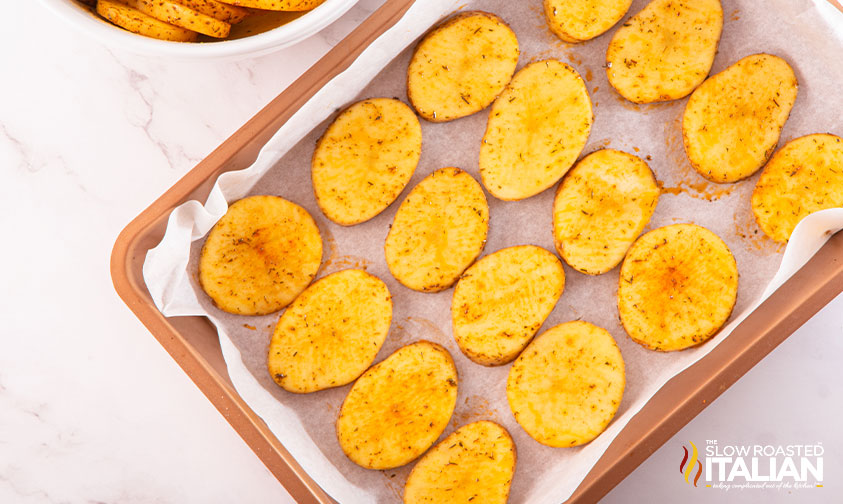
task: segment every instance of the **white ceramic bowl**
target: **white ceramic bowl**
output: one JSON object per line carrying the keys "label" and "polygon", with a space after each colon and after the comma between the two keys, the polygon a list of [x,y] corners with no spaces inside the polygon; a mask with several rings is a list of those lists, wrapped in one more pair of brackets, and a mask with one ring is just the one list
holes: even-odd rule
{"label": "white ceramic bowl", "polygon": [[40,0],[44,6],[83,32],[95,38],[107,46],[121,48],[139,54],[196,59],[247,56],[255,56],[267,53],[292,45],[309,37],[329,25],[349,10],[359,0],[326,0],[323,4],[286,24],[270,30],[243,38],[204,43],[187,43],[163,41],[131,33],[108,22],[91,13],[85,6],[72,0]]}

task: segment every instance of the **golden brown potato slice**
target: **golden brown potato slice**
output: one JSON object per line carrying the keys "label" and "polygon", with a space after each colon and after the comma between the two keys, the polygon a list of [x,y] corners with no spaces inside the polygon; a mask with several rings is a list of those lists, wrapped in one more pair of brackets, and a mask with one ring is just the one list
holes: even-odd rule
{"label": "golden brown potato slice", "polygon": [[618,305],[621,322],[631,338],[642,346],[659,351],[681,350],[704,342],[716,333],[728,319],[736,301],[738,285],[738,272],[736,262],[728,247],[717,235],[702,227],[691,224],[677,224],[656,229],[645,234],[632,245],[621,266],[618,294]]}
{"label": "golden brown potato slice", "polygon": [[225,3],[237,6],[260,9],[278,11],[305,11],[314,9],[326,0],[219,0]]}
{"label": "golden brown potato slice", "polygon": [[584,444],[594,439],[607,427],[619,407],[625,387],[625,369],[622,355],[613,338],[606,330],[583,321],[575,321],[557,325],[538,336],[514,362],[509,372],[506,389],[508,402],[517,421],[531,437],[543,444],[554,447],[569,447]]}
{"label": "golden brown potato slice", "polygon": [[449,288],[482,252],[488,231],[489,211],[487,202],[481,187],[472,176],[458,168],[448,167],[436,171],[421,181],[409,194],[397,211],[385,243],[385,255],[387,264],[394,277],[406,287],[423,292],[436,292]]}
{"label": "golden brown potato slice", "polygon": [[647,103],[673,100],[685,97],[704,81],[712,66],[722,30],[723,18],[722,8],[719,0],[654,0],[626,22],[616,31],[609,45],[606,58],[609,83],[625,98],[635,103]]}
{"label": "golden brown potato slice", "polygon": [[430,121],[441,122],[448,121],[473,114],[489,106],[502,91],[512,77],[518,61],[519,53],[518,41],[514,33],[504,21],[495,15],[476,11],[459,14],[446,21],[425,36],[416,48],[409,65],[407,83],[409,100],[420,116]]}
{"label": "golden brown potato slice", "polygon": [[797,97],[798,83],[792,68],[781,58],[766,54],[755,54],[747,57],[708,79],[694,91],[687,104],[683,118],[683,135],[685,150],[692,165],[703,176],[717,183],[734,182],[750,176],[763,166],[775,149],[781,132]]}
{"label": "golden brown potato slice", "polygon": [[448,436],[420,459],[412,470],[405,485],[403,503],[410,504],[474,503],[493,504],[506,504],[516,464],[516,447],[507,430],[492,421],[477,421],[463,426]]}
{"label": "golden brown potato slice", "polygon": [[341,113],[328,128],[317,144],[312,160],[312,182],[318,204],[328,218],[341,225],[353,225],[369,220],[383,211],[398,197],[412,177],[421,155],[422,137],[420,124],[412,109],[397,99],[376,98],[358,102]]}
{"label": "golden brown potato slice", "polygon": [[110,22],[133,33],[162,40],[182,42],[191,42],[196,40],[197,33],[162,21],[119,2],[107,0],[98,0],[96,7],[97,13]]}
{"label": "golden brown potato slice", "polygon": [[556,60],[546,60],[529,64],[517,73],[508,87],[495,102],[490,112],[486,131],[480,148],[479,167],[484,186],[494,196],[503,200],[521,200],[539,193],[555,184],[572,166],[586,144],[593,123],[592,105],[584,82],[574,68]]}
{"label": "golden brown potato slice", "polygon": [[829,134],[812,134],[792,140],[774,154],[764,169],[757,183],[752,196],[752,208],[759,226],[766,235],[779,242],[787,242],[799,221],[814,212],[830,208],[843,207],[843,141],[840,137]]}
{"label": "golden brown potato slice", "polygon": [[562,264],[553,253],[532,244],[502,249],[481,259],[466,270],[455,287],[451,308],[454,336],[462,352],[474,362],[489,366],[505,364],[516,358],[537,332],[555,306],[564,289],[565,278]]}
{"label": "golden brown potato slice", "polygon": [[234,203],[210,231],[203,246],[199,263],[199,280],[203,289],[220,309],[231,313],[245,315],[264,315],[283,309],[308,286],[317,273],[322,257],[322,242],[319,230],[309,213],[301,207],[280,197],[263,195],[244,198]]}
{"label": "golden brown potato slice", "polygon": [[583,273],[595,275],[607,272],[619,264],[629,248],[648,223],[657,205],[660,190],[648,165],[637,156],[611,149],[603,149],[595,152],[585,157],[570,171],[557,190],[553,211],[553,231],[556,248],[561,257],[572,267]]}
{"label": "golden brown potato slice", "polygon": [[120,0],[125,4],[148,15],[170,24],[216,38],[224,38],[228,36],[231,28],[230,24],[200,12],[174,0]]}
{"label": "golden brown potato slice", "polygon": [[565,42],[576,43],[592,39],[604,33],[617,23],[626,14],[633,0],[544,0],[544,11],[549,28]]}
{"label": "golden brown potato slice", "polygon": [[451,357],[446,349],[437,344],[426,341],[419,341],[403,347],[364,373],[353,385],[342,405],[337,422],[337,433],[340,446],[349,459],[362,467],[370,469],[387,469],[402,466],[417,458],[431,446],[441,434],[449,422],[455,406],[457,394],[457,372]]}
{"label": "golden brown potato slice", "polygon": [[216,0],[178,0],[178,2],[188,7],[204,14],[215,18],[221,21],[231,24],[236,24],[240,22],[250,14],[247,9],[230,5]]}
{"label": "golden brown potato slice", "polygon": [[315,282],[296,298],[285,311],[276,325],[268,351],[268,371],[273,378],[283,389],[297,393],[307,393],[348,384],[361,375],[373,362],[387,335],[392,318],[392,302],[388,288],[380,279],[361,270],[349,269],[329,275]]}

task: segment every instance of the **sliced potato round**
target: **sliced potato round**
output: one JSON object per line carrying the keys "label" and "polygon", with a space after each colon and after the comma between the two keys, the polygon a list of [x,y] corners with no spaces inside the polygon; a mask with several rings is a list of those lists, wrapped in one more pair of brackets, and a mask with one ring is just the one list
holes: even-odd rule
{"label": "sliced potato round", "polygon": [[248,17],[250,13],[247,9],[230,5],[217,0],[179,0],[177,1],[192,9],[230,24],[236,24]]}
{"label": "sliced potato round", "polygon": [[385,243],[385,255],[387,264],[394,277],[406,287],[423,292],[436,292],[449,288],[482,252],[488,231],[489,217],[489,208],[481,187],[473,177],[459,168],[448,167],[436,171],[421,181],[409,194],[397,211]]}
{"label": "sliced potato round", "polygon": [[403,503],[410,504],[472,503],[495,504],[506,504],[516,464],[516,450],[514,442],[505,428],[491,421],[479,421],[462,426],[434,447],[419,460],[408,477],[404,491]]}
{"label": "sliced potato round", "polygon": [[685,108],[682,125],[685,150],[693,167],[704,177],[718,183],[735,182],[752,175],[764,165],[776,147],[782,130],[797,97],[798,83],[792,68],[781,58],[766,54],[748,56],[708,79],[693,92]]}
{"label": "sliced potato round", "polygon": [[312,158],[312,179],[314,192],[319,206],[328,218],[341,225],[353,225],[369,220],[383,211],[398,197],[412,177],[421,155],[422,133],[418,119],[410,107],[396,99],[376,98],[355,103],[337,117],[318,142]]}
{"label": "sliced potato round", "polygon": [[442,433],[450,420],[456,403],[457,391],[457,372],[451,357],[446,349],[437,344],[426,341],[419,341],[403,347],[364,373],[353,385],[342,405],[337,422],[337,433],[340,446],[349,459],[362,467],[370,469],[387,469],[402,466],[417,458],[431,446]]}
{"label": "sliced potato round", "polygon": [[759,226],[766,235],[779,242],[787,242],[797,224],[805,217],[814,212],[830,208],[843,207],[843,141],[840,137],[829,134],[812,134],[792,140],[774,154],[764,169],[757,183],[752,196],[752,208]]}
{"label": "sliced potato round", "polygon": [[316,275],[322,259],[322,242],[318,227],[305,209],[280,197],[263,195],[244,198],[234,203],[210,231],[203,246],[199,263],[199,280],[203,289],[220,309],[231,313],[245,315],[264,315],[283,309],[306,288]]}
{"label": "sliced potato round", "polygon": [[430,121],[441,122],[448,121],[473,114],[489,106],[502,91],[512,77],[518,61],[519,51],[518,41],[514,33],[502,19],[490,13],[474,11],[459,14],[447,20],[425,36],[416,48],[408,68],[407,88],[409,100],[420,116]]}
{"label": "sliced potato round", "polygon": [[196,40],[198,33],[162,21],[146,14],[121,2],[106,0],[98,0],[96,6],[97,13],[110,22],[133,33],[162,40],[181,42],[191,42]]}
{"label": "sliced potato round", "polygon": [[392,316],[392,300],[387,286],[378,278],[359,269],[348,269],[327,276],[315,282],[293,301],[280,318],[275,328],[268,350],[268,371],[278,385],[290,392],[307,393],[348,384],[357,378],[371,365],[387,336]]}
{"label": "sliced potato round", "polygon": [[625,22],[615,33],[609,45],[606,58],[608,79],[611,85],[626,99],[638,103],[648,103],[673,100],[685,97],[704,81],[712,66],[721,34],[723,22],[722,6],[719,0],[653,0],[638,13]]}
{"label": "sliced potato round", "polygon": [[531,340],[555,306],[564,289],[565,278],[562,264],[553,253],[532,244],[502,249],[481,259],[466,270],[455,287],[451,308],[454,336],[462,352],[474,362],[489,366],[505,364],[516,358]]}
{"label": "sliced potato round", "polygon": [[508,402],[515,418],[528,434],[540,443],[554,447],[570,447],[584,444],[594,439],[606,428],[618,409],[625,388],[625,368],[621,352],[609,331],[583,321],[575,321],[557,325],[538,336],[513,363],[508,376],[506,388]]}
{"label": "sliced potato round", "polygon": [[167,23],[216,38],[224,38],[228,36],[231,28],[230,24],[191,8],[175,0],[120,0],[125,4],[137,10]]}
{"label": "sliced potato round", "polygon": [[736,302],[738,287],[738,272],[735,260],[727,245],[717,235],[703,227],[691,224],[677,224],[659,228],[645,234],[632,245],[621,266],[618,293],[618,306],[621,321],[626,331],[634,341],[652,350],[665,351],[681,350],[704,342],[716,333],[728,319]]}
{"label": "sliced potato round", "polygon": [[314,9],[326,0],[219,0],[225,3],[237,6],[260,9],[278,11],[306,11]]}
{"label": "sliced potato round", "polygon": [[544,0],[544,11],[549,28],[564,41],[574,43],[590,40],[604,33],[617,23],[626,14],[633,0]]}
{"label": "sliced potato round", "polygon": [[570,171],[557,190],[553,210],[553,231],[556,248],[561,257],[572,267],[583,273],[596,275],[608,272],[620,263],[629,248],[648,223],[657,206],[660,190],[647,163],[634,155],[611,149],[603,149],[586,156]]}
{"label": "sliced potato round", "polygon": [[484,186],[494,196],[503,200],[521,200],[537,194],[554,185],[572,166],[586,144],[593,123],[592,106],[585,84],[574,68],[556,60],[546,60],[529,64],[517,73],[508,87],[495,102],[490,112],[487,127],[480,150],[479,167]]}

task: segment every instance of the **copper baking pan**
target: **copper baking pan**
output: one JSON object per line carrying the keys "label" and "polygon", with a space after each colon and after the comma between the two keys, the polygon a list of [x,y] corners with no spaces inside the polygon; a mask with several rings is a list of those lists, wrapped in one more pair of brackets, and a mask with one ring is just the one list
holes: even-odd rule
{"label": "copper baking pan", "polygon": [[[368,45],[400,19],[414,0],[387,0],[385,4],[292,84],[131,222],[120,234],[114,246],[111,259],[111,274],[118,294],[296,500],[300,503],[330,503],[334,502],[300,466],[262,421],[236,392],[230,380],[220,349],[216,329],[203,317],[164,317],[155,307],[143,280],[142,267],[147,251],[157,245],[163,236],[169,214],[175,207],[188,200],[204,201],[217,177],[223,172],[245,168],[255,160],[260,149],[283,123],[326,83],[349,66]],[[839,293],[843,291],[843,231],[833,236],[815,257],[737,327],[731,335],[703,359],[667,383],[627,425],[567,502],[582,503],[597,501],[724,391]]]}

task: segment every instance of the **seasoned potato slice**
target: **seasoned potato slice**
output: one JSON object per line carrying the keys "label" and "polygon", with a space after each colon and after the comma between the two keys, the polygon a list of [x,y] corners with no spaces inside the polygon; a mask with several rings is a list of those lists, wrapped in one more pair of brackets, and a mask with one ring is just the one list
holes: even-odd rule
{"label": "seasoned potato slice", "polygon": [[502,249],[479,260],[464,273],[455,287],[451,308],[454,336],[462,352],[474,362],[489,366],[505,364],[516,358],[537,332],[555,306],[563,291],[565,279],[563,267],[554,254],[540,247],[528,245]]}
{"label": "seasoned potato slice", "polygon": [[407,83],[409,100],[420,116],[430,121],[439,122],[448,121],[473,114],[489,106],[502,91],[514,73],[519,58],[519,46],[515,34],[503,20],[492,14],[476,11],[459,14],[446,21],[425,36],[416,48],[409,65]]}
{"label": "seasoned potato slice", "polygon": [[560,185],[555,197],[553,211],[553,231],[556,248],[562,258],[572,267],[583,273],[595,275],[607,272],[619,264],[629,248],[647,224],[657,205],[660,190],[650,169],[644,161],[634,155],[611,149],[605,149],[594,152],[582,159],[569,173]]}
{"label": "seasoned potato slice", "polygon": [[626,14],[633,0],[544,0],[544,9],[549,28],[564,41],[574,43],[590,40],[604,33],[617,23]]}
{"label": "seasoned potato slice", "polygon": [[315,196],[320,207],[328,218],[341,225],[353,225],[370,219],[382,212],[396,199],[410,180],[418,163],[421,152],[422,138],[421,128],[414,112],[398,99],[377,98],[358,102],[341,113],[328,128],[316,146],[312,160],[312,179]]}
{"label": "seasoned potato slice", "polygon": [[476,503],[491,504],[506,504],[516,463],[516,447],[507,430],[492,421],[477,421],[463,426],[445,438],[416,463],[406,482],[403,500],[405,504]]}
{"label": "seasoned potato slice", "polygon": [[364,373],[353,385],[342,405],[337,422],[337,434],[342,451],[355,463],[368,469],[389,469],[409,463],[427,450],[442,433],[450,420],[456,403],[457,391],[457,372],[451,357],[446,349],[437,344],[426,341],[419,341],[403,347]]}
{"label": "seasoned potato slice", "polygon": [[220,0],[222,2],[237,6],[267,10],[282,11],[305,11],[314,9],[326,0]]}
{"label": "seasoned potato slice", "polygon": [[359,377],[373,362],[387,335],[392,318],[392,301],[387,286],[379,279],[359,269],[348,269],[329,275],[312,284],[287,308],[276,325],[268,351],[268,371],[275,381],[286,390],[297,393],[307,393],[347,384]]}
{"label": "seasoned potato slice", "polygon": [[188,7],[207,15],[230,24],[236,24],[243,20],[250,14],[247,9],[230,5],[216,0],[178,0],[178,2],[183,4]]}
{"label": "seasoned potato slice", "polygon": [[124,4],[148,15],[170,24],[216,38],[224,38],[228,36],[231,28],[230,24],[195,10],[175,0],[121,0]]}
{"label": "seasoned potato slice", "polygon": [[843,207],[843,141],[840,137],[829,134],[812,134],[792,140],[774,154],[764,169],[757,183],[752,196],[752,208],[759,226],[766,235],[779,242],[787,242],[798,222],[813,212],[834,207]]}
{"label": "seasoned potato slice", "polygon": [[244,198],[234,203],[210,231],[203,246],[199,263],[199,280],[203,289],[220,309],[231,313],[245,315],[264,315],[283,309],[308,286],[317,273],[322,257],[322,242],[319,230],[309,213],[301,207],[280,197],[263,195]]}
{"label": "seasoned potato slice", "polygon": [[692,165],[703,176],[717,183],[734,182],[750,176],[763,166],[775,149],[781,132],[797,97],[798,83],[792,68],[781,58],[766,54],[755,54],[747,57],[708,79],[694,91],[687,104],[683,118],[683,135],[685,150]]}
{"label": "seasoned potato slice", "polygon": [[720,0],[654,0],[626,22],[616,32],[609,45],[606,58],[609,83],[625,98],[635,103],[647,103],[673,100],[685,97],[704,81],[710,70],[715,56],[722,29],[723,15]]}
{"label": "seasoned potato slice", "polygon": [[738,272],[736,262],[728,247],[717,235],[702,227],[691,224],[677,224],[656,229],[644,235],[633,244],[621,266],[618,294],[618,305],[621,322],[631,338],[642,346],[659,351],[681,350],[704,342],[716,333],[728,319],[736,301],[738,285]]}
{"label": "seasoned potato slice", "polygon": [[557,325],[537,337],[514,362],[509,372],[506,389],[508,402],[517,421],[531,437],[543,444],[554,447],[569,447],[584,444],[594,439],[605,429],[615,414],[621,401],[625,385],[625,369],[622,355],[613,338],[606,330],[583,321],[575,321]]}
{"label": "seasoned potato slice", "polygon": [[508,87],[495,102],[490,112],[487,127],[480,150],[479,167],[484,186],[494,196],[503,200],[521,200],[539,193],[555,184],[574,163],[584,147],[589,136],[593,120],[592,107],[585,84],[574,68],[556,60],[546,60],[529,64],[517,73]]}
{"label": "seasoned potato slice", "polygon": [[197,33],[177,26],[172,25],[148,15],[123,3],[109,0],[99,0],[96,5],[96,10],[98,14],[110,22],[133,33],[162,40],[182,42],[196,41]]}
{"label": "seasoned potato slice", "polygon": [[473,177],[458,168],[448,167],[436,171],[421,181],[409,194],[397,211],[385,243],[385,255],[387,264],[394,277],[406,287],[423,292],[436,292],[449,288],[482,252],[488,231],[489,211],[487,202],[481,187]]}

